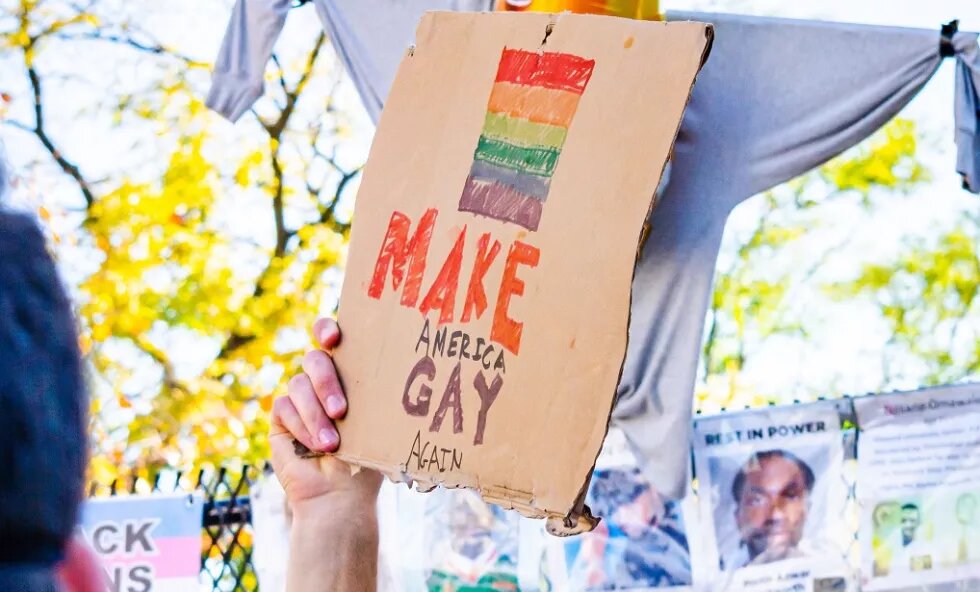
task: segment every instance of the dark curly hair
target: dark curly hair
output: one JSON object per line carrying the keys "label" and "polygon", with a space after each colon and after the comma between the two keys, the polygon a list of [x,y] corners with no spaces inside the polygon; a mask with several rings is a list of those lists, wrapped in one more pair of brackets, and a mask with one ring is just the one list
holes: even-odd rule
{"label": "dark curly hair", "polygon": [[807,492],[811,493],[815,482],[815,476],[809,465],[790,452],[782,449],[775,449],[753,453],[752,455],[739,470],[735,477],[732,487],[732,493],[736,502],[741,498],[741,494],[744,487],[745,481],[749,468],[756,467],[764,461],[773,458],[779,458],[790,461],[796,464],[802,474]]}
{"label": "dark curly hair", "polygon": [[60,560],[73,530],[83,492],[83,477],[87,454],[85,421],[87,404],[72,310],[40,231],[30,218],[0,209],[0,465],[5,473],[0,481],[0,590],[55,591],[52,566]]}

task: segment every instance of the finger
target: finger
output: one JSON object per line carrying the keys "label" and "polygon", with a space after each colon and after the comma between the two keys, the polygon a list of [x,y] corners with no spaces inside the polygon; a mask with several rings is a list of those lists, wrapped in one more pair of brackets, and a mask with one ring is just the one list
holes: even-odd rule
{"label": "finger", "polygon": [[58,568],[58,575],[66,589],[82,592],[97,592],[104,590],[105,580],[99,559],[83,540],[76,536],[69,541],[65,552],[65,557]]}
{"label": "finger", "polygon": [[287,397],[279,397],[273,402],[270,430],[270,436],[276,436],[286,434],[299,441],[311,450],[315,449],[314,441],[305,426],[293,402]]}
{"label": "finger", "polygon": [[311,436],[314,443],[312,450],[327,451],[335,450],[339,441],[339,436],[332,422],[328,417],[320,400],[315,392],[309,376],[305,374],[295,375],[288,384],[289,397],[298,412],[303,424]]}
{"label": "finger", "polygon": [[336,321],[330,318],[320,318],[313,324],[313,334],[316,341],[322,349],[329,350],[336,346],[340,339],[340,331]]}
{"label": "finger", "polygon": [[333,419],[341,419],[347,412],[347,400],[335,369],[332,358],[325,352],[321,350],[312,350],[305,355],[302,363],[302,367],[311,384],[316,396],[329,417]]}

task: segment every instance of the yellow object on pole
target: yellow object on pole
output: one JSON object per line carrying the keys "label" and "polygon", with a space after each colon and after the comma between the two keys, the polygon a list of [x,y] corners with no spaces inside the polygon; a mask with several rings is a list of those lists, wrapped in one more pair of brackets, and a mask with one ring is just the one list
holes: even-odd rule
{"label": "yellow object on pole", "polygon": [[661,20],[661,15],[659,11],[659,0],[498,0],[498,10],[546,12],[554,13],[566,11],[585,14],[598,14],[648,20]]}

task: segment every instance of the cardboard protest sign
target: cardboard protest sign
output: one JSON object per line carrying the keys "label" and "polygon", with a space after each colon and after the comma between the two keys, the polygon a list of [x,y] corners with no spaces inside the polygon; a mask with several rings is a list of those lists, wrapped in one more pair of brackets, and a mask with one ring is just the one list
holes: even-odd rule
{"label": "cardboard protest sign", "polygon": [[863,590],[888,590],[913,589],[923,591],[980,590],[980,385],[974,384],[871,396],[853,400],[859,427],[857,492],[860,511],[860,532]]}
{"label": "cardboard protest sign", "polygon": [[570,530],[605,433],[626,349],[631,282],[641,232],[696,75],[711,43],[711,27],[700,23],[656,23],[586,15],[428,13],[420,23],[414,49],[404,58],[382,115],[358,195],[338,318],[345,336],[334,355],[351,407],[341,424],[340,459],[380,470],[395,479],[478,489],[486,500],[535,517],[551,517]]}
{"label": "cardboard protest sign", "polygon": [[857,578],[847,556],[853,535],[843,521],[849,491],[842,476],[845,453],[841,417],[850,415],[850,401],[827,401],[812,404],[729,413],[697,419],[694,424],[693,444],[699,503],[697,544],[692,546],[696,584],[706,590],[740,592],[782,592],[787,590],[844,591],[856,589]]}
{"label": "cardboard protest sign", "polygon": [[96,552],[105,571],[110,592],[184,592],[197,589],[201,563],[202,501],[198,496],[178,495],[115,498],[88,501],[82,506],[81,533],[92,549]]}

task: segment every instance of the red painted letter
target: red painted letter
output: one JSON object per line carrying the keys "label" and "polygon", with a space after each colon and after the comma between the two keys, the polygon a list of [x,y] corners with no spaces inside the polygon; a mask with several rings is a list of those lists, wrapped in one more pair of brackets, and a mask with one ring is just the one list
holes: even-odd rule
{"label": "red painted letter", "polygon": [[439,324],[449,323],[453,321],[455,303],[466,233],[466,227],[464,226],[440,271],[420,306],[421,314],[426,315],[432,309],[441,309]]}
{"label": "red painted letter", "polygon": [[484,233],[478,241],[478,250],[473,269],[470,277],[462,315],[461,322],[469,322],[471,309],[476,312],[476,319],[480,318],[487,307],[487,301],[483,283],[483,279],[501,249],[499,241],[495,240],[492,247],[487,251],[490,237],[490,233]]}
{"label": "red painted letter", "polygon": [[[410,219],[402,213],[396,211],[392,214],[386,234],[380,250],[371,282],[368,289],[368,296],[379,300],[384,289],[389,267],[391,265],[392,286],[396,291],[404,280],[401,302],[404,306],[414,307],[418,298],[428,250],[438,210],[429,209],[424,214],[415,233],[409,241],[408,234],[411,223]],[[404,268],[408,262],[407,276]]]}
{"label": "red painted letter", "polygon": [[511,295],[524,295],[524,282],[516,277],[517,267],[522,264],[532,267],[536,267],[539,261],[540,252],[537,248],[519,241],[515,241],[509,251],[495,308],[490,338],[510,351],[515,355],[519,353],[519,349],[523,327],[523,323],[515,321],[508,317],[508,311]]}

